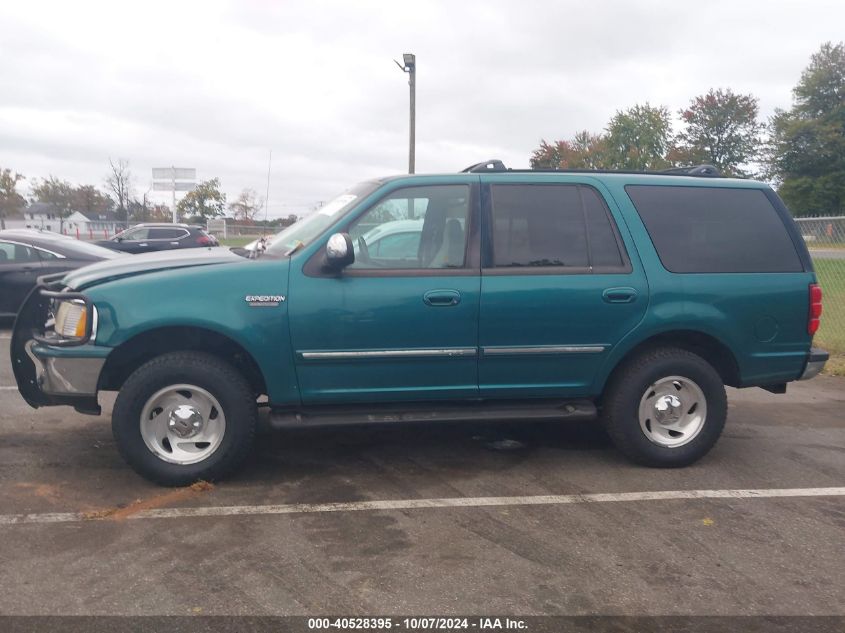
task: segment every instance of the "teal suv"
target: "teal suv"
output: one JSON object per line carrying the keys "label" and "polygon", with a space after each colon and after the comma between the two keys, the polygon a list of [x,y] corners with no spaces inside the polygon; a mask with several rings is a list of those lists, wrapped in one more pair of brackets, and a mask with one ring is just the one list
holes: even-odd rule
{"label": "teal suv", "polygon": [[195,249],[108,261],[42,279],[17,315],[10,352],[20,393],[31,406],[70,405],[80,412],[99,414],[98,392],[118,391],[111,422],[119,450],[137,473],[166,486],[221,478],[248,458],[260,408],[267,407],[273,426],[478,420],[601,419],[619,451],[640,464],[668,467],[688,465],[709,452],[727,421],[726,385],[784,393],[788,382],[812,377],[822,369],[828,354],[811,346],[821,313],[821,294],[806,247],[781,199],[764,183],[721,177],[709,166],[659,173],[513,171],[491,160],[456,174],[399,176],[361,183],[272,238],[266,250]]}

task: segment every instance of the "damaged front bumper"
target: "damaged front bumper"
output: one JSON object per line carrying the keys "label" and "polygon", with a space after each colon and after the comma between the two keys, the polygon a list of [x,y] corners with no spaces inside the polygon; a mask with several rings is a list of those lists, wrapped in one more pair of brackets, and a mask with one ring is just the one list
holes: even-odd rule
{"label": "damaged front bumper", "polygon": [[36,286],[24,302],[15,320],[10,347],[11,361],[19,392],[26,402],[35,409],[43,406],[68,405],[83,413],[100,414],[100,409],[97,401],[98,383],[102,368],[111,349],[89,344],[94,332],[90,327],[85,338],[71,342],[58,337],[46,327],[51,314],[53,300],[80,300],[90,306],[90,300],[79,293],[59,291],[55,288],[63,274],[40,278]]}

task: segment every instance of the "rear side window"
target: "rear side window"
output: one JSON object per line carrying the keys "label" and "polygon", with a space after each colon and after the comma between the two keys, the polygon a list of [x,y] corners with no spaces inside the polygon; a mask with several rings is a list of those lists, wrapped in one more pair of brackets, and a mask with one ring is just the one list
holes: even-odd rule
{"label": "rear side window", "polygon": [[663,266],[672,273],[767,272],[801,272],[803,268],[795,247],[778,213],[761,189],[746,189],[672,186],[651,186],[629,185],[626,190],[644,223]]}
{"label": "rear side window", "polygon": [[183,229],[175,228],[152,228],[149,232],[149,239],[159,239],[178,240],[188,235],[188,232]]}
{"label": "rear side window", "polygon": [[57,255],[51,252],[40,249],[37,249],[37,254],[41,260],[46,261],[58,259]]}
{"label": "rear side window", "polygon": [[496,184],[491,186],[492,198],[492,217],[493,259],[495,268],[552,267],[583,269],[619,269],[625,265],[617,233],[612,224],[607,208],[597,192],[589,186],[556,184],[533,185],[521,184]]}
{"label": "rear side window", "polygon": [[584,202],[590,249],[590,259],[592,268],[619,267],[624,265],[616,233],[610,222],[609,212],[596,191],[587,187],[580,187]]}

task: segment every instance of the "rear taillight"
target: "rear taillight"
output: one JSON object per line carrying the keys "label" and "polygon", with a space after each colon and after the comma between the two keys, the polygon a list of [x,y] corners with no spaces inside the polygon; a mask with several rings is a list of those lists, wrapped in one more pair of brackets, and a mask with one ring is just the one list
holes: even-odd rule
{"label": "rear taillight", "polygon": [[812,335],[816,333],[819,328],[822,311],[822,289],[818,284],[814,283],[809,285],[809,311],[807,328],[808,334]]}
{"label": "rear taillight", "polygon": [[212,241],[210,237],[206,236],[202,235],[204,236],[199,236],[197,239],[197,244],[202,245],[208,245],[212,244]]}

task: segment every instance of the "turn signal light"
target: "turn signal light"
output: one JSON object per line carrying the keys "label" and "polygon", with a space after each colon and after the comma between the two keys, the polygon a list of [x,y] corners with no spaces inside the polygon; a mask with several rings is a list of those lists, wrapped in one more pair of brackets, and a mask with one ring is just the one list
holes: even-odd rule
{"label": "turn signal light", "polygon": [[83,310],[76,324],[74,334],[75,338],[82,338],[85,336],[86,332],[88,317],[88,310]]}
{"label": "turn signal light", "polygon": [[55,332],[65,339],[83,339],[85,338],[89,317],[89,312],[85,304],[80,301],[70,300],[66,300],[59,303],[55,313]]}

